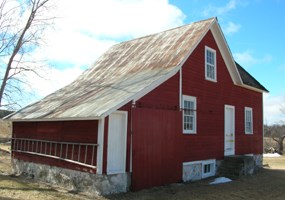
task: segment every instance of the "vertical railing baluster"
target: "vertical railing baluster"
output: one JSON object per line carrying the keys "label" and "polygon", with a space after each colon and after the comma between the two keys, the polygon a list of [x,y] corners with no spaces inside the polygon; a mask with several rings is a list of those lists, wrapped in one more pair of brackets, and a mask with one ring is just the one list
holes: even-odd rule
{"label": "vertical railing baluster", "polygon": [[67,160],[68,156],[68,142],[66,145],[66,155],[65,157]]}
{"label": "vertical railing baluster", "polygon": [[79,147],[77,148],[79,148],[78,153],[78,162],[80,162],[80,153],[81,145],[79,143]]}
{"label": "vertical railing baluster", "polygon": [[60,153],[60,158],[62,158],[62,144],[61,142]]}
{"label": "vertical railing baluster", "polygon": [[57,143],[53,143],[55,144],[55,152],[54,156],[56,156],[57,152]]}
{"label": "vertical railing baluster", "polygon": [[71,160],[73,160],[74,156],[74,144],[72,144],[72,155]]}
{"label": "vertical railing baluster", "polygon": [[28,153],[30,150],[30,140],[28,140]]}
{"label": "vertical railing baluster", "polygon": [[41,140],[41,146],[40,153],[42,153],[42,144],[43,142]]}
{"label": "vertical railing baluster", "polygon": [[92,155],[91,164],[93,167],[94,154],[94,148],[95,146],[93,144],[92,151]]}
{"label": "vertical railing baluster", "polygon": [[48,155],[52,155],[52,142],[50,142],[50,154]]}
{"label": "vertical railing baluster", "polygon": [[45,142],[45,155],[47,155],[47,142]]}
{"label": "vertical railing baluster", "polygon": [[88,145],[86,145],[85,152],[84,164],[85,162],[86,164],[87,155]]}

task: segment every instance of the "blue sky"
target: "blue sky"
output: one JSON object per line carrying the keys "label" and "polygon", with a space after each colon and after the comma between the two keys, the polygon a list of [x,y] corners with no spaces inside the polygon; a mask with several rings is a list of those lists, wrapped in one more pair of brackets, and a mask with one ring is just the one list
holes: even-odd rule
{"label": "blue sky", "polygon": [[85,69],[89,66],[105,51],[113,44],[134,38],[158,32],[193,22],[217,16],[234,58],[238,62],[271,92],[264,95],[265,115],[265,123],[276,123],[284,118],[280,111],[281,106],[285,100],[285,57],[282,48],[284,46],[285,26],[283,21],[285,17],[285,0],[221,0],[217,1],[203,0],[91,0],[72,1],[68,0],[57,1],[57,9],[50,13],[58,16],[53,29],[47,30],[46,35],[46,45],[35,51],[35,57],[49,61],[46,70],[46,79],[41,79],[36,77],[30,78],[33,89],[38,99],[71,82]]}

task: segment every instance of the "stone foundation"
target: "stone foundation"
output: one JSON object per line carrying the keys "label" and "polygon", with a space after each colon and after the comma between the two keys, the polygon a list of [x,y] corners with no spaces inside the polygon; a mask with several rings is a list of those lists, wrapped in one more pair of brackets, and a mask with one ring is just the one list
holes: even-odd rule
{"label": "stone foundation", "polygon": [[104,195],[123,192],[127,192],[129,190],[130,182],[130,174],[128,173],[119,174],[111,175],[91,174],[89,173],[66,169],[58,167],[40,164],[28,162],[16,159],[12,159],[12,164],[15,174],[24,174],[37,180],[61,186],[69,190],[77,192],[84,192],[89,194]]}

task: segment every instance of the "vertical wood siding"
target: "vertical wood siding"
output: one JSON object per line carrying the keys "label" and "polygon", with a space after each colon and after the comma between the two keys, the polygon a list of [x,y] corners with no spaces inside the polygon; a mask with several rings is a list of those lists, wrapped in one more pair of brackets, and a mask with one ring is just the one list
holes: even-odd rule
{"label": "vertical wood siding", "polygon": [[[250,90],[234,85],[215,41],[210,30],[185,63],[182,69],[182,94],[197,97],[197,134],[182,134],[182,112],[175,111],[179,106],[179,74],[177,74],[143,97],[136,102],[137,107],[133,116],[133,125],[134,129],[133,144],[133,168],[132,189],[138,189],[175,182],[182,180],[182,162],[209,159],[223,159],[224,155],[224,109],[225,105],[231,105],[235,107],[235,154],[249,154],[247,153],[260,154],[263,152],[262,145],[263,134],[262,97],[261,93]],[[217,58],[217,83],[205,80],[205,46],[215,49]],[[253,135],[245,135],[244,124],[244,107],[251,107],[253,110]],[[173,112],[177,114],[169,114]]]}
{"label": "vertical wood siding", "polygon": [[180,181],[182,176],[182,163],[179,154],[180,156],[179,140],[181,136],[181,127],[179,123],[181,120],[181,112],[179,111],[157,109],[141,108],[135,108],[133,112],[134,121],[133,122],[134,131],[133,136],[133,162],[132,185],[132,190],[136,190]]}

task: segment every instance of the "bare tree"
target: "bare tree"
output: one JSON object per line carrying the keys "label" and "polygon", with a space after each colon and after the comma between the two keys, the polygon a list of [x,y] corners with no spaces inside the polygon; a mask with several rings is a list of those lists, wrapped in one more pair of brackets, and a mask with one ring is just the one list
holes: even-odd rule
{"label": "bare tree", "polygon": [[283,154],[284,149],[283,144],[283,142],[285,138],[285,125],[281,124],[274,124],[269,126],[265,125],[264,129],[265,133],[265,137],[271,137],[276,143],[276,148],[275,146],[276,151],[280,154]]}
{"label": "bare tree", "polygon": [[22,90],[21,86],[27,82],[22,75],[29,73],[34,73],[39,75],[38,70],[40,66],[36,61],[32,59],[31,53],[35,51],[35,49],[41,45],[42,38],[44,30],[52,24],[54,17],[48,17],[52,5],[48,5],[51,0],[24,0],[20,1],[12,0],[3,0],[0,4],[0,73],[1,77],[0,82],[1,82],[0,93],[0,107],[12,107],[18,104],[15,99],[15,94],[22,94]]}

